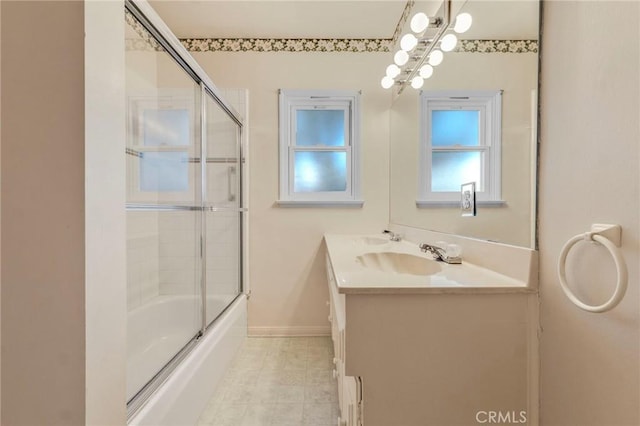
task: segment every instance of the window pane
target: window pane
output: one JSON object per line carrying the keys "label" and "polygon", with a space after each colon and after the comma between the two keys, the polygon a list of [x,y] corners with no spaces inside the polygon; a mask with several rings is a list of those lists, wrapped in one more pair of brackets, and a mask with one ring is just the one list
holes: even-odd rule
{"label": "window pane", "polygon": [[296,145],[301,146],[345,146],[345,115],[344,110],[296,110]]}
{"label": "window pane", "polygon": [[189,125],[189,111],[186,109],[145,109],[143,112],[143,138],[145,146],[188,146],[190,142]]}
{"label": "window pane", "polygon": [[481,180],[481,170],[482,152],[433,152],[432,157],[432,172],[431,189],[433,192],[460,191],[461,184],[472,182],[476,182],[476,190],[482,191],[483,183]]}
{"label": "window pane", "polygon": [[433,146],[450,146],[454,145],[469,146],[479,146],[479,111],[465,110],[433,110],[431,117],[431,138]]}
{"label": "window pane", "polygon": [[140,191],[163,192],[176,192],[189,190],[188,169],[189,165],[187,152],[144,152],[140,158]]}
{"label": "window pane", "polygon": [[344,191],[346,190],[347,174],[347,157],[346,152],[296,152],[294,160],[294,192]]}

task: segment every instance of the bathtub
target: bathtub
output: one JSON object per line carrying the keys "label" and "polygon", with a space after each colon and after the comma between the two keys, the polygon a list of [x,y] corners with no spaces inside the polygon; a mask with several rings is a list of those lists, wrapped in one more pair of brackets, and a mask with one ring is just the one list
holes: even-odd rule
{"label": "bathtub", "polygon": [[[242,295],[236,299],[205,333],[159,388],[155,391],[129,421],[129,425],[194,425],[213,394],[225,371],[247,334],[246,296]],[[179,295],[175,296],[159,296],[149,303],[134,309],[128,315],[127,399],[143,385],[153,373],[158,371],[166,362],[185,342],[185,335],[181,330],[189,329],[197,320],[199,301],[192,296]],[[207,310],[220,309],[231,300],[210,295],[207,301]],[[149,327],[162,327],[162,335],[150,341]]]}

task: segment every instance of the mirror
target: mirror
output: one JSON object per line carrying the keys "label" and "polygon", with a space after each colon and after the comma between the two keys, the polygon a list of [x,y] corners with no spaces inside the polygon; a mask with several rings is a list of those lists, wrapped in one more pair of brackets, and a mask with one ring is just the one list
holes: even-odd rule
{"label": "mirror", "polygon": [[[459,35],[458,49],[445,53],[443,62],[434,68],[433,76],[425,80],[421,90],[415,90],[409,85],[393,100],[390,121],[390,221],[395,224],[505,243],[525,247],[535,248],[535,215],[537,156],[537,111],[539,15],[539,2],[531,0],[513,0],[491,1],[469,0],[465,2],[455,2],[452,8],[454,20],[457,13],[468,12],[473,16],[473,25],[467,32]],[[484,203],[478,200],[476,217],[463,217],[459,205],[418,205],[421,120],[420,92],[445,91],[489,91],[502,91],[501,140],[501,203]],[[416,2],[410,15],[421,11],[431,13],[432,2]],[[427,174],[432,164],[427,164]]]}

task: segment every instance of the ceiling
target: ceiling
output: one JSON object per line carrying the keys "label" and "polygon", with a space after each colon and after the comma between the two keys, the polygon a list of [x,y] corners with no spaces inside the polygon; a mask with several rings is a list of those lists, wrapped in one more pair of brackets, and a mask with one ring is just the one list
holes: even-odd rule
{"label": "ceiling", "polygon": [[[382,38],[389,39],[393,37],[406,5],[405,0],[235,0],[150,0],[151,5],[179,38]],[[538,0],[453,0],[453,15],[461,10],[471,12],[475,23],[464,38],[471,39],[538,39]],[[443,2],[437,0],[417,1],[410,14],[423,11],[431,16]]]}

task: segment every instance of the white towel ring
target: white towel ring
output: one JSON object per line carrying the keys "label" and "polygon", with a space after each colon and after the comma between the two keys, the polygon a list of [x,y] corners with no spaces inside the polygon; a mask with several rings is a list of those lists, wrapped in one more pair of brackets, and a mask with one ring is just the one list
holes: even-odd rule
{"label": "white towel ring", "polygon": [[[623,298],[627,288],[628,276],[627,268],[624,260],[620,252],[614,243],[607,238],[594,232],[588,232],[586,233],[577,235],[570,239],[563,247],[559,258],[558,269],[558,274],[561,286],[565,294],[574,304],[582,309],[590,312],[599,313],[613,309]],[[594,306],[586,304],[577,298],[568,286],[566,279],[566,257],[572,246],[582,240],[590,241],[594,240],[606,247],[612,256],[616,266],[618,277],[614,293],[608,301],[601,305]]]}

